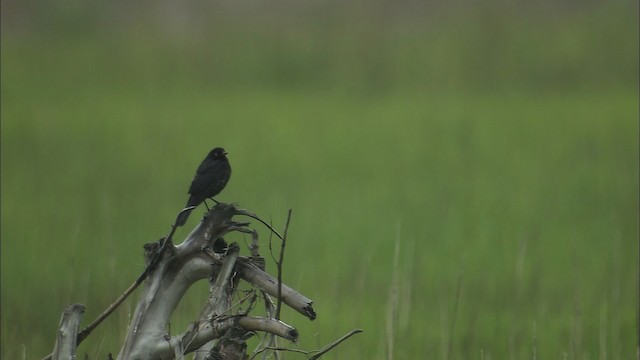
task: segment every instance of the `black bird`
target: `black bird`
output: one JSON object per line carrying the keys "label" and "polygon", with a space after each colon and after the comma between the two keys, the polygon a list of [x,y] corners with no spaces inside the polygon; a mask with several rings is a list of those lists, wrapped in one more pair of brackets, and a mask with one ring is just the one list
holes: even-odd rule
{"label": "black bird", "polygon": [[[198,168],[190,186],[188,193],[191,194],[185,207],[197,206],[208,198],[212,198],[221,192],[229,180],[231,173],[231,168],[226,156],[227,154],[223,148],[217,147],[212,150],[202,162]],[[185,224],[192,210],[188,210],[180,214],[176,222],[177,227]]]}

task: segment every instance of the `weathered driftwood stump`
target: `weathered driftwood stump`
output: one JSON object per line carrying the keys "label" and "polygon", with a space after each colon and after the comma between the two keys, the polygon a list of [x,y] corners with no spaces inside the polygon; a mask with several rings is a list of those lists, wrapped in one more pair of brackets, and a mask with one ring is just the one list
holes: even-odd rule
{"label": "weathered driftwood stump", "polygon": [[[310,300],[282,283],[279,292],[278,280],[261,269],[257,247],[257,232],[247,227],[249,223],[238,223],[233,220],[234,215],[249,215],[244,211],[227,204],[219,204],[206,214],[203,220],[181,244],[175,245],[168,239],[145,245],[147,262],[157,262],[146,281],[118,359],[178,359],[189,353],[196,351],[196,359],[204,359],[210,356],[217,358],[244,358],[246,346],[244,342],[253,332],[262,331],[293,341],[299,336],[296,329],[268,315],[264,317],[250,316],[247,311],[232,310],[231,301],[240,279],[247,281],[257,289],[251,301],[256,301],[259,292],[267,303],[267,309],[274,307],[268,296],[279,298],[282,302],[312,320],[316,317]],[[181,334],[172,336],[167,333],[168,323],[172,313],[190,286],[201,279],[210,279],[210,295],[197,319]],[[239,248],[235,243],[225,248],[222,236],[235,230],[253,235],[252,257],[238,256]]]}
{"label": "weathered driftwood stump", "polygon": [[[182,243],[175,245],[172,240],[175,229],[175,224],[169,235],[158,242],[145,244],[146,270],[126,291],[95,320],[79,333],[78,330],[84,306],[74,305],[67,308],[62,319],[54,352],[43,359],[75,359],[75,347],[83,340],[107,317],[144,281],[144,287],[117,360],[149,360],[182,359],[189,353],[195,353],[194,360],[219,359],[246,359],[246,340],[259,331],[266,333],[255,353],[278,350],[288,350],[277,346],[276,336],[295,342],[299,336],[297,330],[279,320],[281,304],[285,304],[311,320],[316,316],[310,299],[282,283],[282,265],[286,236],[286,228],[284,238],[256,216],[229,204],[220,203],[207,213],[201,222]],[[198,317],[179,335],[171,335],[168,331],[170,317],[189,288],[196,282],[208,278],[210,293]],[[258,252],[258,233],[249,227],[247,222],[240,223],[233,220],[236,215],[248,216],[262,222],[282,240],[281,244],[277,279],[264,271],[264,260]],[[222,237],[234,231],[251,234],[250,257],[239,256],[239,247],[235,242],[228,247]],[[363,330],[355,329],[322,349],[310,351],[294,350],[306,355],[308,359],[315,360],[351,336]],[[238,295],[237,288],[242,279],[253,286],[232,304],[233,295]],[[249,315],[259,300],[264,301],[265,316],[253,316]],[[276,306],[271,296],[278,300]]]}

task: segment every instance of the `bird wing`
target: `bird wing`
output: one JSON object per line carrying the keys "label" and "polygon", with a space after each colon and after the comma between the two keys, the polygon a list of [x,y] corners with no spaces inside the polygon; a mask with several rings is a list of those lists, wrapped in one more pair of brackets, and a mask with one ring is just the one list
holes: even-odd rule
{"label": "bird wing", "polygon": [[203,194],[215,179],[217,174],[224,172],[225,166],[224,162],[218,161],[205,161],[199,166],[190,186],[188,193],[193,194]]}

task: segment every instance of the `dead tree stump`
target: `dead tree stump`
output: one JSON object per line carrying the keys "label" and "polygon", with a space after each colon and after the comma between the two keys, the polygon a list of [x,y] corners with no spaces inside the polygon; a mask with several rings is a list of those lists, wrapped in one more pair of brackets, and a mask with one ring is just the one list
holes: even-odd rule
{"label": "dead tree stump", "polygon": [[[195,360],[247,359],[246,340],[258,332],[267,333],[256,352],[287,350],[276,346],[275,336],[294,342],[298,339],[298,331],[293,327],[279,320],[279,307],[283,303],[313,321],[316,315],[312,306],[313,301],[281,282],[282,252],[278,264],[277,278],[265,272],[264,258],[260,256],[257,232],[249,227],[249,222],[234,222],[234,217],[240,215],[251,217],[260,221],[282,240],[281,251],[284,251],[286,232],[284,238],[255,215],[229,204],[219,203],[207,213],[198,226],[179,244],[175,245],[172,240],[175,224],[169,235],[159,241],[145,245],[145,259],[148,269],[100,317],[81,332],[77,332],[81,314],[84,309],[77,305],[68,309],[75,321],[68,321],[73,325],[66,325],[68,316],[66,311],[61,324],[60,336],[53,353],[44,359],[70,359],[75,357],[75,347],[139,285],[144,281],[144,286],[117,360],[153,360],[184,359],[186,354],[195,353]],[[199,316],[180,334],[172,335],[167,332],[171,315],[190,287],[196,282],[208,278],[210,289],[209,297],[205,300]],[[237,243],[226,246],[223,237],[233,231],[252,235],[251,257],[239,256],[240,249]],[[316,359],[346,339],[363,330],[356,329],[320,350],[308,351],[295,350]],[[251,290],[239,294],[237,287],[242,279],[252,285]],[[260,316],[249,315],[257,308],[256,303],[264,301],[265,314]],[[277,300],[277,308],[271,297]]]}
{"label": "dead tree stump", "polygon": [[[238,223],[233,220],[233,216],[247,213],[232,205],[219,204],[206,214],[203,220],[181,244],[173,245],[168,238],[169,243],[150,247],[146,255],[147,263],[155,256],[161,256],[154,269],[147,278],[118,359],[177,359],[188,353],[204,348],[216,352],[224,358],[244,357],[244,347],[229,344],[243,344],[245,339],[237,338],[223,346],[221,341],[215,345],[211,342],[218,339],[230,340],[229,334],[262,331],[293,341],[297,339],[298,333],[293,327],[271,317],[258,317],[232,311],[231,300],[236,291],[237,278],[245,280],[271,296],[280,297],[284,303],[313,320],[315,316],[311,300],[283,284],[280,295],[277,291],[277,279],[263,271],[248,258],[238,256],[239,246],[233,243],[223,252],[214,252],[215,243],[231,232],[236,231],[252,234],[257,242],[256,232],[247,227],[249,223]],[[166,333],[170,316],[190,286],[201,279],[210,279],[210,295],[199,316],[183,334],[172,336]],[[253,301],[258,298],[256,290]]]}

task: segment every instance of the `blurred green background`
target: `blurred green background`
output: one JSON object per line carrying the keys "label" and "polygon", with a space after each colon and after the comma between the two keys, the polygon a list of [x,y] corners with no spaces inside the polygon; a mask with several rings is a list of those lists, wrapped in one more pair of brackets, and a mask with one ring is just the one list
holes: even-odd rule
{"label": "blurred green background", "polygon": [[[631,359],[637,347],[638,242],[638,1],[397,1],[226,1],[216,2],[128,1],[70,2],[2,0],[1,215],[1,355],[3,359],[38,359],[51,352],[60,315],[66,303],[86,303],[85,324],[92,320],[126,288],[143,269],[142,245],[166,234],[175,215],[187,200],[186,192],[197,165],[214,145],[227,148],[233,168],[232,180],[217,200],[238,203],[283,228],[288,208],[294,211],[285,260],[284,281],[313,299],[319,317],[313,322],[287,310],[282,319],[301,331],[300,349],[316,349],[358,326],[366,330],[325,356],[329,359],[427,358],[432,359]],[[80,346],[79,355],[99,360],[118,353],[138,292]],[[170,330],[176,335],[197,315],[208,290],[200,283],[179,308]],[[200,208],[176,237],[183,239],[204,211]],[[265,246],[268,234],[256,223]]]}

